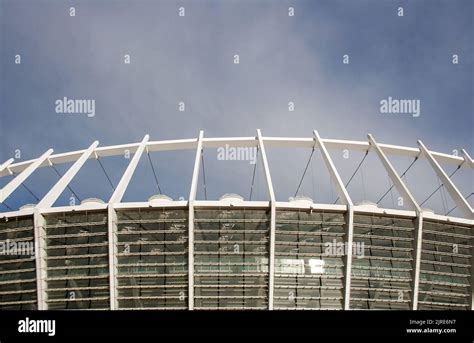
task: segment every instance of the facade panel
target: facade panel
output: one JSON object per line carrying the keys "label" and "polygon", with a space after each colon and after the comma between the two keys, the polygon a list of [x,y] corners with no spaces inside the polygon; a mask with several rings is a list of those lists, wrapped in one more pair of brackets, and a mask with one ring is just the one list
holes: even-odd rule
{"label": "facade panel", "polygon": [[363,243],[364,250],[362,256],[354,254],[352,260],[351,287],[351,309],[386,309],[409,310],[412,297],[412,277],[414,258],[414,234],[415,230],[414,221],[409,219],[375,215],[354,215],[354,243],[359,244]]}
{"label": "facade panel", "polygon": [[0,240],[1,244],[0,248],[0,309],[7,310],[37,310],[36,275],[34,233],[33,216],[23,216],[4,219],[0,220]]}
{"label": "facade panel", "polygon": [[472,227],[432,221],[424,221],[421,264],[419,299],[419,309],[424,310],[456,310],[469,309],[470,305],[471,287],[470,282],[471,278],[472,252]]}
{"label": "facade panel", "polygon": [[125,210],[117,212],[118,222],[117,240],[118,262],[118,303],[119,309],[187,309],[188,288],[188,212],[184,209],[138,209],[134,210]]}
{"label": "facade panel", "polygon": [[194,279],[195,296],[194,300],[196,309],[268,309],[269,228],[270,224],[269,210],[244,209],[225,209],[195,210],[195,217],[194,268],[195,272]]}
{"label": "facade panel", "polygon": [[108,241],[107,211],[86,211],[84,212],[75,212],[51,214],[45,215],[45,227],[44,225],[46,260],[46,301],[48,309],[108,309],[110,305],[109,288]]}
{"label": "facade panel", "polygon": [[320,213],[308,210],[293,210],[289,211],[277,210],[276,224],[275,281],[274,309],[343,309],[343,282],[344,254],[339,249],[345,238],[345,221],[343,213]]}

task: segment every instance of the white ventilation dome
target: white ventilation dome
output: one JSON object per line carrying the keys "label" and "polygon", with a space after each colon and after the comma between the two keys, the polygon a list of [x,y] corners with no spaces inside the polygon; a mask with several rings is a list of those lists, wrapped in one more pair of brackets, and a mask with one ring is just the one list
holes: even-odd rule
{"label": "white ventilation dome", "polygon": [[368,200],[363,200],[355,204],[358,206],[373,207],[379,208],[377,207],[379,206],[375,203]]}
{"label": "white ventilation dome", "polygon": [[96,198],[87,198],[81,201],[81,205],[89,205],[104,204],[104,201],[102,199]]}
{"label": "white ventilation dome", "polygon": [[435,211],[430,208],[421,208],[422,212],[435,213],[433,212]]}
{"label": "white ventilation dome", "polygon": [[33,208],[37,205],[36,204],[30,203],[31,204],[26,204],[22,206],[19,208],[20,210],[25,209]]}
{"label": "white ventilation dome", "polygon": [[155,204],[158,203],[168,202],[172,202],[173,200],[172,198],[166,195],[162,194],[152,195],[148,200],[148,202]]}
{"label": "white ventilation dome", "polygon": [[313,203],[313,199],[308,196],[302,195],[301,196],[291,197],[290,196],[289,201],[290,203],[303,204],[301,205],[306,204],[312,205]]}
{"label": "white ventilation dome", "polygon": [[237,194],[231,193],[227,194],[225,194],[220,197],[219,201],[223,202],[227,204],[240,203],[244,201],[244,198],[241,196]]}

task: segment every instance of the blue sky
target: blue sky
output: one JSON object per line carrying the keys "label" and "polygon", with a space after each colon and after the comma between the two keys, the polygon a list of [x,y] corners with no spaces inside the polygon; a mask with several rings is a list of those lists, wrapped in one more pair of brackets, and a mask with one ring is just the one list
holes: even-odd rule
{"label": "blue sky", "polygon": [[[432,150],[450,153],[454,149],[465,148],[474,155],[473,114],[473,24],[474,2],[468,0],[394,1],[390,0],[244,1],[24,1],[0,0],[0,161],[6,161],[19,148],[22,160],[38,156],[49,148],[62,152],[88,147],[96,138],[103,145],[137,142],[147,133],[152,140],[196,137],[201,128],[207,136],[252,136],[259,127],[264,135],[310,137],[316,128],[323,137],[362,140],[371,132],[380,142],[412,146],[421,138]],[[228,190],[247,194],[253,168],[244,162],[220,163],[212,152],[205,152],[209,191],[215,199]],[[194,152],[154,156],[163,189],[173,197],[187,196]],[[275,152],[269,154],[277,194],[282,200],[292,195],[310,152]],[[107,199],[108,186],[100,169],[92,161],[73,184],[86,197],[92,195]],[[97,116],[57,114],[54,101],[65,96],[72,99],[95,99]],[[380,114],[380,100],[390,97],[402,99],[420,99],[421,116]],[[147,161],[142,161],[125,199],[133,200],[153,194],[155,190]],[[304,181],[303,191],[323,202],[333,198],[326,180],[317,179],[325,173],[321,161],[315,161],[313,176]],[[413,184],[420,186],[419,201],[437,187],[435,175],[425,166],[413,175]],[[42,171],[42,175],[28,181],[30,188],[40,197],[57,178],[50,171]],[[103,162],[116,183],[126,164],[118,159]],[[456,181],[465,195],[473,191],[472,172],[462,172]],[[346,181],[361,158],[354,155],[345,165],[339,164]],[[33,200],[19,190],[9,199],[14,207]],[[375,199],[388,185],[385,175],[379,189],[373,189]],[[402,160],[394,164],[401,172],[411,161]],[[131,54],[131,65],[123,64],[124,54]],[[185,7],[186,17],[178,17],[179,6]],[[288,101],[295,102],[295,112],[288,112]],[[368,163],[366,188],[371,178],[372,169]],[[15,54],[21,54],[22,64],[14,64]],[[350,64],[342,64],[343,54],[349,54]],[[179,101],[185,101],[186,111],[178,111]],[[354,190],[355,196],[365,198],[364,190]],[[75,18],[68,15],[71,5],[77,10]],[[288,17],[289,6],[295,7],[295,17]],[[404,8],[404,17],[396,16],[399,5]],[[452,54],[459,55],[459,64],[452,64]],[[233,64],[234,54],[240,55],[240,65]],[[8,180],[2,177],[0,187]]]}

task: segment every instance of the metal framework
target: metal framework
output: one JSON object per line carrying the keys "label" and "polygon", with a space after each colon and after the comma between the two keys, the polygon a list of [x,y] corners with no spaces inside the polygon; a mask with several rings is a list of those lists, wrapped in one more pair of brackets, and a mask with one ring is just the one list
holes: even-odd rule
{"label": "metal framework", "polygon": [[[118,309],[117,212],[129,209],[170,207],[184,209],[188,212],[187,229],[188,309],[195,309],[195,214],[197,208],[224,208],[230,205],[221,201],[198,201],[196,196],[201,164],[201,156],[204,149],[228,145],[234,147],[258,147],[264,172],[269,201],[243,201],[230,207],[269,210],[268,295],[268,309],[273,310],[275,295],[276,228],[277,212],[285,210],[335,212],[344,213],[344,240],[348,248],[344,259],[342,309],[351,309],[351,279],[353,275],[352,265],[355,258],[352,254],[354,238],[354,216],[368,215],[391,216],[395,218],[407,218],[413,220],[413,257],[410,270],[411,288],[410,308],[415,310],[422,306],[437,306],[436,302],[424,300],[419,304],[420,295],[444,294],[438,290],[420,290],[421,276],[442,274],[425,270],[431,262],[426,260],[426,250],[423,243],[432,244],[432,230],[424,230],[425,222],[455,225],[469,229],[471,236],[467,241],[466,247],[472,251],[472,231],[474,215],[472,207],[443,169],[441,165],[452,165],[472,171],[474,163],[468,152],[462,149],[462,157],[431,151],[419,140],[417,148],[405,147],[379,143],[370,134],[367,141],[352,141],[321,138],[316,130],[311,138],[264,137],[258,129],[255,137],[205,138],[202,130],[197,138],[161,141],[150,141],[147,134],[140,143],[100,147],[96,140],[88,149],[53,155],[52,148],[36,159],[15,163],[11,158],[0,165],[0,177],[10,175],[15,177],[0,190],[0,204],[4,201],[39,168],[74,162],[71,167],[39,202],[35,207],[0,213],[0,220],[31,215],[34,219],[36,279],[38,310],[48,309],[47,281],[47,241],[45,227],[48,215],[65,212],[102,210],[107,212],[107,233],[110,309]],[[319,150],[342,205],[276,202],[266,150],[283,147],[314,149]],[[188,201],[171,201],[165,205],[148,202],[133,203],[121,202],[143,152],[150,152],[192,149],[196,152]],[[396,189],[407,203],[409,210],[386,209],[354,204],[329,153],[330,149],[344,149],[362,152],[373,151],[378,157]],[[121,155],[125,151],[133,153],[133,157],[107,204],[92,204],[62,207],[52,206],[88,159]],[[426,159],[463,215],[463,218],[425,212],[419,205],[402,179],[390,162],[389,157],[394,155]],[[455,262],[438,262],[445,265],[457,266]],[[459,256],[468,256],[472,267],[472,253]],[[395,253],[406,248],[391,248]],[[469,279],[471,294],[472,292],[472,274]],[[452,237],[465,237],[461,234],[454,233]],[[470,300],[472,309],[472,294]],[[395,240],[402,241],[402,237]]]}

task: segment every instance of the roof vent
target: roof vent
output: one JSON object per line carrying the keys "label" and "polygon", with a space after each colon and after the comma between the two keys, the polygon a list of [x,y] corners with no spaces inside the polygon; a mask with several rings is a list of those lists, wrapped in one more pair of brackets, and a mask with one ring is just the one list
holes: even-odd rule
{"label": "roof vent", "polygon": [[89,205],[104,204],[104,201],[98,198],[87,198],[81,201],[81,205]]}
{"label": "roof vent", "polygon": [[236,203],[234,202],[239,202],[239,203],[244,201],[244,198],[241,196],[237,194],[231,193],[227,194],[225,194],[220,197],[219,201],[224,202],[227,204]]}
{"label": "roof vent", "polygon": [[302,196],[291,197],[289,198],[289,202],[293,203],[297,203],[304,204],[304,203],[312,205],[313,203],[313,199],[308,196],[300,195]]}
{"label": "roof vent", "polygon": [[363,200],[355,204],[358,206],[362,206],[377,207],[378,209],[378,204],[375,203],[368,200]]}
{"label": "roof vent", "polygon": [[152,195],[148,200],[148,202],[153,203],[171,202],[174,200],[170,197],[166,195],[162,194]]}
{"label": "roof vent", "polygon": [[20,210],[25,209],[33,208],[37,205],[35,204],[29,203],[31,204],[26,204],[22,206],[19,208]]}
{"label": "roof vent", "polygon": [[434,211],[430,208],[421,208],[422,212],[434,213]]}

